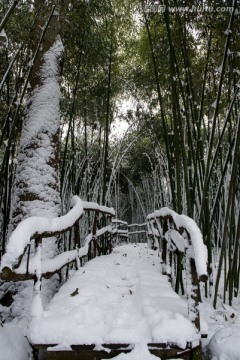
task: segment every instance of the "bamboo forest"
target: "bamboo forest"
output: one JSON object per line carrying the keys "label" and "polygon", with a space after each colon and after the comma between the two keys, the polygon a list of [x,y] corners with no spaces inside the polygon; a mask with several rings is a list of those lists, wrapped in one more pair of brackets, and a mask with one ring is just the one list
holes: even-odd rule
{"label": "bamboo forest", "polygon": [[0,350],[0,360],[69,359],[86,359],[152,360],[157,359],[240,360],[240,65],[240,0],[0,0]]}

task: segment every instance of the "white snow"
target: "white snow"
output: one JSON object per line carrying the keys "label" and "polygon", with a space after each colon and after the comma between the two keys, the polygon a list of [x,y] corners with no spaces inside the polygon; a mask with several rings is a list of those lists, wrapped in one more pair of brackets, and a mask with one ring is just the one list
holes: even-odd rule
{"label": "white snow", "polygon": [[172,289],[167,277],[161,274],[160,260],[156,252],[148,248],[146,244],[134,245],[130,244],[115,248],[114,253],[96,258],[87,263],[75,273],[53,298],[43,312],[41,319],[31,321],[28,336],[32,343],[61,344],[92,344],[101,345],[105,343],[145,344],[151,342],[173,342],[184,349],[187,342],[198,343],[199,337],[194,326],[187,318],[187,304]]}
{"label": "white snow", "polygon": [[240,360],[240,304],[239,297],[234,299],[232,307],[225,304],[218,304],[218,308],[215,310],[212,306],[210,300],[204,299],[203,303],[200,303],[201,321],[205,328],[205,333],[208,333],[208,341],[203,338],[203,345],[208,349],[209,355],[210,360]]}
{"label": "white snow", "polygon": [[[4,43],[5,46],[8,47],[8,38],[6,33],[4,29],[2,29],[0,33],[1,42]],[[3,40],[4,38],[4,42]]]}
{"label": "white snow", "polygon": [[103,212],[105,212],[113,216],[115,215],[115,210],[112,208],[111,208],[104,206],[98,204],[93,202],[89,202],[83,201],[83,206],[85,210],[90,209],[97,210]]}
{"label": "white snow", "polygon": [[143,344],[137,344],[133,347],[135,348],[129,353],[123,354],[118,355],[112,359],[121,360],[153,360],[157,359],[159,360],[159,358],[149,353],[147,345]]}
{"label": "white snow", "polygon": [[[42,274],[44,274],[48,272],[54,272],[59,269],[60,269],[65,265],[73,261],[77,258],[78,254],[78,250],[70,250],[72,251],[67,251],[60,254],[56,256],[52,259],[46,259],[42,261],[41,266]],[[36,258],[36,256],[32,257],[34,258],[30,258],[28,271],[30,272],[28,273],[34,274],[36,270],[38,262]],[[15,272],[20,274],[26,272],[26,261],[24,261],[15,271]]]}
{"label": "white snow", "polygon": [[[89,320],[86,330],[90,331],[95,318],[99,319],[98,330],[103,327],[112,329],[117,324],[120,335],[127,323],[127,311],[130,310],[129,321],[132,325],[130,331],[134,325],[137,329],[141,324],[146,326],[146,335],[159,322],[163,332],[172,330],[170,325],[164,326],[164,315],[167,322],[168,317],[174,324],[174,313],[184,312],[183,317],[187,316],[186,304],[182,299],[180,308],[175,309],[174,305],[179,297],[174,293],[169,292],[169,285],[165,277],[159,276],[159,259],[153,251],[141,244],[141,246],[130,245],[115,249],[118,253],[113,254],[114,258],[113,262],[105,261],[110,256],[100,257],[90,262],[70,279],[70,286],[66,283],[63,292],[53,298],[49,306],[44,305],[44,311],[37,311],[37,315],[42,314],[40,320],[42,328],[47,334],[56,331],[56,325],[60,324],[60,332],[64,333],[64,325],[71,322],[71,316],[75,323],[72,327],[76,337],[79,330],[79,322]],[[208,359],[215,360],[239,360],[240,348],[240,304],[239,299],[235,299],[233,307],[219,304],[217,310],[213,309],[210,299],[204,299],[203,303],[199,303],[201,318],[201,332],[209,335],[207,339],[202,339],[204,350],[212,336],[209,347],[212,353]],[[27,360],[30,347],[24,336],[25,332],[21,325],[29,316],[29,312],[21,311],[22,316],[20,322],[17,318],[11,323],[5,323],[4,327],[0,327],[0,344],[1,350],[0,359],[13,360]],[[136,341],[133,350],[127,354],[122,354],[114,358],[118,360],[151,360],[155,358],[147,350],[146,345],[147,341],[143,340],[143,336],[139,336],[141,341]],[[26,308],[24,303],[31,302],[32,292],[28,286],[22,288],[23,295],[19,294],[15,295],[16,300],[11,308],[12,315],[19,314],[19,308]],[[56,348],[50,350],[70,350],[70,342],[60,342]],[[1,313],[6,319],[9,309],[0,306]],[[109,318],[103,318],[107,313],[114,318],[111,324]],[[51,325],[49,329],[42,322],[44,318]],[[36,325],[35,335],[38,331],[37,322],[33,321],[31,326]],[[51,317],[50,310],[55,307],[56,312]],[[99,315],[102,305],[104,313],[103,317]],[[61,312],[58,323],[57,319],[57,310]],[[61,306],[57,309],[57,301],[63,302]],[[161,315],[161,310],[163,310],[161,321],[155,317]],[[132,256],[131,246],[137,252]],[[71,296],[78,287],[77,296]],[[138,275],[134,269],[136,263],[138,267]],[[50,295],[44,292],[43,300]],[[97,349],[101,350],[101,344],[97,344]],[[137,314],[139,314],[139,322],[137,322]],[[86,284],[90,279],[91,285]],[[104,288],[108,292],[104,295]],[[133,336],[131,331],[129,340]],[[106,275],[105,285],[103,279]],[[102,267],[106,264],[105,271]],[[81,285],[79,280],[84,281]],[[143,252],[147,252],[146,257]]]}
{"label": "white snow", "polygon": [[[200,335],[188,318],[186,301],[180,298],[171,288],[166,276],[161,275],[160,259],[157,252],[149,249],[146,244],[131,244],[115,248],[113,254],[95,258],[77,271],[52,299],[46,307],[47,300],[42,306],[39,289],[40,283],[36,284],[31,313],[32,317],[27,337],[33,342],[37,343],[58,344],[50,350],[70,350],[70,344],[90,344],[95,343],[97,349],[101,350],[103,343],[121,343],[132,344],[133,348],[130,353],[118,355],[113,359],[122,360],[152,360],[157,357],[150,354],[146,343],[155,342],[174,342],[180,347],[184,348],[189,340],[197,344]],[[205,340],[205,344],[210,340],[208,348],[211,353],[211,360],[240,360],[240,312],[224,305],[223,315],[219,310],[213,310],[209,302],[199,303],[201,318],[201,333],[208,333],[209,338]],[[68,214],[60,218],[48,219],[41,217],[35,217],[23,221],[12,235],[14,239],[1,264],[1,270],[4,266],[14,265],[19,251],[18,243],[22,250],[36,231],[55,231],[72,225],[86,207],[100,211],[104,210],[113,215],[115,210],[92,203],[88,205],[75,195],[72,203],[73,207]],[[31,351],[22,328],[12,322],[0,327],[0,341],[1,353],[0,358],[23,360],[28,358]],[[159,216],[171,215],[176,223],[176,228],[185,227],[192,240],[195,260],[200,253],[201,262],[199,275],[204,267],[204,250],[201,233],[194,221],[183,215],[179,215],[166,208],[149,215],[148,219],[152,220]],[[51,260],[46,259],[41,262],[37,259],[40,253],[33,257],[30,263],[30,272],[42,272],[53,271],[68,260],[87,255],[89,244],[93,237],[92,233],[86,237],[85,244],[82,248],[66,252]],[[168,233],[174,245],[181,251],[186,247],[186,240],[176,231],[172,229]],[[112,227],[109,225],[104,228],[96,231],[98,236],[106,232],[112,232]],[[19,313],[18,307],[23,305],[17,301],[11,309],[12,314]],[[28,289],[23,288],[21,292],[25,292],[24,301],[30,301],[31,295]],[[152,224],[153,233],[159,236],[159,231]],[[5,313],[7,309],[0,307],[1,312]],[[17,271],[21,272],[24,262]],[[22,301],[23,296],[15,295]],[[24,317],[28,318],[30,313],[26,313]]]}
{"label": "white snow", "polygon": [[185,246],[185,242],[183,237],[179,234],[179,232],[173,229],[172,229],[169,234],[173,243],[179,251],[179,252],[184,253]]}
{"label": "white snow", "polygon": [[113,219],[112,222],[117,224],[118,223],[119,224],[128,225],[128,223],[124,221],[117,219]]}
{"label": "white snow", "polygon": [[229,327],[224,328],[217,331],[212,338],[209,344],[209,348],[212,356],[211,360],[240,360],[240,324],[237,325],[233,325]]}
{"label": "white snow", "polygon": [[[12,268],[28,244],[30,244],[31,238],[38,233],[48,232],[48,233],[61,231],[70,227],[81,217],[85,209],[94,209],[114,215],[115,213],[113,209],[93,203],[89,203],[81,200],[78,196],[74,195],[71,202],[72,209],[65,215],[56,218],[50,219],[43,217],[31,217],[22,221],[13,232],[8,242],[6,252],[3,256],[1,261],[0,272],[5,266],[11,268]],[[85,246],[79,249],[79,253],[75,250],[65,252],[56,256],[52,259],[44,259],[42,265],[42,272],[51,272],[61,268],[63,265],[79,256],[80,257],[88,254],[88,244],[92,239],[93,234],[89,234],[86,240]],[[34,256],[30,259],[29,266],[29,272],[34,273],[37,266],[36,256]],[[97,237],[107,232],[112,232],[112,227],[109,225],[95,232]],[[18,273],[24,273],[26,270],[26,261],[24,261],[19,268],[15,270]]]}
{"label": "white snow", "polygon": [[[53,147],[53,137],[57,135],[60,124],[59,102],[60,98],[59,73],[59,62],[64,50],[61,40],[57,39],[53,45],[44,55],[44,61],[40,71],[41,85],[32,92],[29,98],[29,102],[25,120],[23,125],[20,142],[20,148],[16,173],[16,188],[13,200],[14,200],[13,210],[21,209],[21,213],[17,215],[13,213],[13,223],[17,222],[29,216],[41,216],[54,217],[60,215],[60,198],[58,188],[58,174],[51,164],[54,159],[56,150]],[[21,199],[22,194],[27,190],[29,193],[36,194],[36,198],[31,201],[25,201]]]}
{"label": "white snow", "polygon": [[2,258],[0,270],[2,270],[6,266],[12,268],[26,247],[30,243],[32,236],[38,233],[49,232],[53,232],[60,231],[73,225],[78,218],[82,215],[83,211],[83,201],[77,196],[73,196],[71,204],[74,207],[65,215],[54,219],[43,217],[37,216],[28,218],[22,221],[13,232],[11,236],[7,245],[6,252]]}
{"label": "white snow", "polygon": [[[61,202],[59,188],[59,174],[57,166],[57,141],[60,124],[60,110],[59,106],[61,93],[59,84],[60,68],[59,64],[63,54],[64,48],[60,38],[57,38],[53,45],[43,54],[43,61],[39,73],[39,83],[29,95],[26,111],[21,133],[14,188],[12,199],[12,211],[9,228],[9,235],[21,221],[29,217],[39,216],[49,218],[54,218],[60,215],[61,211]],[[51,258],[57,254],[58,250],[56,243],[56,238],[43,240],[43,253],[45,257]]]}
{"label": "white snow", "polygon": [[157,210],[153,213],[148,215],[147,219],[150,220],[160,217],[171,216],[176,224],[177,229],[183,228],[186,229],[190,236],[193,247],[193,256],[195,261],[196,267],[197,272],[199,277],[202,275],[207,275],[207,249],[203,242],[203,238],[200,230],[194,220],[185,215],[179,215],[174,211],[166,207]]}
{"label": "white snow", "polygon": [[4,327],[0,327],[0,359],[5,360],[25,360],[29,359],[29,356],[31,352],[30,346],[26,338],[23,333],[22,329],[18,327],[14,324],[5,324]]}
{"label": "white snow", "polygon": [[215,100],[213,104],[210,106],[215,109],[216,109],[217,104],[217,100]]}
{"label": "white snow", "polygon": [[68,344],[60,344],[52,347],[48,347],[47,350],[50,351],[63,351],[65,350],[70,351],[72,350],[70,345]]}

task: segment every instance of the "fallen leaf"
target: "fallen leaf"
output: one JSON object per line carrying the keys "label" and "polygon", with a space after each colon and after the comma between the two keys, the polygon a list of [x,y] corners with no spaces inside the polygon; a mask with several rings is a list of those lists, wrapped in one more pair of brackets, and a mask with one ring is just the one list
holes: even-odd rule
{"label": "fallen leaf", "polygon": [[71,295],[71,296],[75,296],[79,294],[78,289],[77,287],[76,289]]}

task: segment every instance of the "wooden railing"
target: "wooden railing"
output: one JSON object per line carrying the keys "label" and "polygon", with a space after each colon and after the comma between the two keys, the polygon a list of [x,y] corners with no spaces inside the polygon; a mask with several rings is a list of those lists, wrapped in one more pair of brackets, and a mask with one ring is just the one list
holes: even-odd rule
{"label": "wooden railing", "polygon": [[120,244],[124,242],[135,242],[134,236],[144,235],[146,241],[148,237],[148,232],[147,223],[139,224],[129,224],[126,222],[121,220],[115,219],[113,221],[112,219],[113,229],[113,235],[117,244]]}
{"label": "wooden railing", "polygon": [[[72,209],[64,216],[50,220],[45,218],[37,217],[29,218],[21,222],[12,234],[9,240],[6,253],[2,257],[0,272],[0,279],[4,281],[18,281],[34,279],[35,287],[35,294],[40,294],[42,277],[49,278],[67,265],[75,262],[78,269],[81,259],[85,258],[89,260],[99,255],[111,253],[113,244],[123,239],[128,242],[132,235],[145,234],[150,246],[154,249],[160,249],[163,273],[168,275],[171,281],[175,278],[172,274],[179,276],[179,271],[172,270],[177,266],[178,270],[182,266],[181,261],[185,256],[185,272],[187,287],[189,317],[200,332],[200,322],[198,306],[199,298],[199,281],[207,281],[207,252],[199,229],[194,221],[186,216],[178,214],[167,208],[163,208],[149,215],[145,224],[129,224],[120,220],[111,220],[115,214],[114,209],[83,201],[75,195],[72,202]],[[64,251],[52,259],[42,260],[42,239],[57,237],[61,241],[60,235],[75,228],[75,249]],[[86,237],[82,248],[79,236],[80,232],[80,220],[85,212],[89,212],[88,218],[92,220],[91,231]],[[30,246],[32,249],[35,244],[35,250],[30,252]]]}
{"label": "wooden railing", "polygon": [[[0,279],[6,281],[19,281],[40,278],[50,278],[54,273],[58,272],[67,265],[74,262],[78,265],[82,258],[87,257],[90,259],[98,255],[110,253],[112,250],[112,231],[111,220],[115,213],[114,209],[102,206],[95,203],[85,202],[75,195],[72,200],[72,209],[64,216],[50,220],[42,217],[31,217],[21,222],[14,231],[11,236],[8,243],[6,252],[2,258],[0,271]],[[74,227],[79,230],[79,221],[85,212],[93,212],[92,221],[92,232],[86,236],[84,246],[80,247],[80,239],[76,237],[75,242],[76,247],[75,249],[62,252],[52,259],[41,260],[42,239],[55,237],[61,242],[60,235],[69,231]],[[76,235],[79,238],[79,231],[75,231]],[[34,252],[29,250],[35,246]]]}
{"label": "wooden railing", "polygon": [[208,278],[207,271],[207,249],[203,242],[202,235],[196,223],[190,218],[184,215],[180,215],[173,211],[167,208],[162,208],[147,216],[147,222],[142,224],[132,224],[119,220],[113,220],[114,226],[113,235],[116,239],[117,243],[132,241],[132,236],[138,234],[144,234],[151,248],[155,250],[159,249],[161,255],[162,269],[163,274],[168,276],[173,286],[173,280],[175,280],[175,289],[178,293],[181,281],[183,267],[182,262],[186,263],[184,270],[186,281],[186,289],[188,300],[188,310],[190,318],[200,332],[200,321],[198,305],[200,300],[199,293],[199,281],[205,282]]}
{"label": "wooden railing", "polygon": [[129,242],[129,238],[128,223],[124,221],[118,219],[114,219],[112,222],[113,226],[113,233],[114,239],[116,244],[119,244],[123,242]]}
{"label": "wooden railing", "polygon": [[182,266],[182,260],[185,256],[185,266],[186,288],[188,300],[188,307],[189,317],[199,331],[200,331],[200,320],[198,304],[199,304],[199,282],[201,281],[205,282],[208,278],[207,273],[207,251],[206,247],[203,243],[201,232],[194,221],[186,216],[177,214],[177,213],[167,208],[163,208],[147,216],[148,226],[148,234],[149,242],[153,249],[159,248],[161,249],[162,265],[163,273],[169,276],[170,281],[173,281],[172,271],[175,274],[174,278],[181,276]]}

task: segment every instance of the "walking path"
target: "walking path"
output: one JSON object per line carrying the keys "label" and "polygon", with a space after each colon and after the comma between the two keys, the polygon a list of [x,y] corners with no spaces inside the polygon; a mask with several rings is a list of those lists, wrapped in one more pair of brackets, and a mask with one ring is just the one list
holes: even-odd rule
{"label": "walking path", "polygon": [[79,269],[60,289],[40,315],[32,319],[29,330],[29,339],[32,344],[46,344],[57,345],[67,350],[70,345],[93,344],[100,348],[104,344],[131,344],[170,343],[185,349],[187,343],[198,344],[199,337],[194,326],[188,318],[186,301],[180,298],[172,289],[167,277],[161,274],[160,259],[157,252],[149,249],[147,244],[131,244],[116,247],[112,254],[95,258]]}

